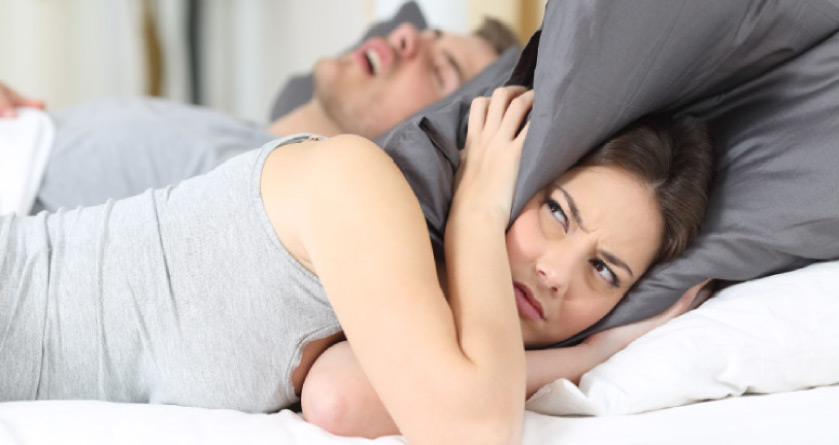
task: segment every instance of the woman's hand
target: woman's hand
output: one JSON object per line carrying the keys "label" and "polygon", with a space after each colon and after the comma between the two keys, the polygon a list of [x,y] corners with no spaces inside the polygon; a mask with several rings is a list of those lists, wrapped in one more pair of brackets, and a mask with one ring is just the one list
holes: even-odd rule
{"label": "woman's hand", "polygon": [[44,109],[45,106],[43,101],[27,98],[22,96],[4,84],[0,82],[0,118],[13,118],[17,116],[16,107],[21,107],[23,106]]}
{"label": "woman's hand", "polygon": [[632,342],[653,329],[664,324],[670,320],[696,307],[709,298],[713,290],[713,283],[710,278],[687,290],[670,308],[655,316],[634,323],[605,330],[589,337],[582,343],[595,358],[598,364],[603,362],[613,355],[627,346]]}
{"label": "woman's hand", "polygon": [[522,130],[522,124],[533,103],[534,92],[519,86],[510,86],[496,89],[491,98],[479,97],[472,101],[465,148],[461,152],[461,164],[455,176],[455,189],[452,212],[465,209],[472,211],[488,211],[491,217],[496,218],[505,226],[510,216],[514,189],[519,166],[523,143],[527,133],[527,124]]}

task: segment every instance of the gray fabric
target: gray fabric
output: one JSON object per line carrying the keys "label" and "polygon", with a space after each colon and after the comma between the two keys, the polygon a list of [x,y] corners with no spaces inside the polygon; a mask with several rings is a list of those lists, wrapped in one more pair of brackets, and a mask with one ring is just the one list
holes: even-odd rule
{"label": "gray fabric", "polygon": [[[274,101],[270,115],[270,120],[273,121],[302,105],[312,98],[314,91],[313,73],[306,73],[291,77],[284,85]],[[363,42],[373,36],[385,36],[404,22],[412,23],[417,29],[422,30],[427,29],[427,23],[419,7],[413,0],[402,5],[392,18],[374,24],[356,44],[342,53],[347,53],[358,46]]]}
{"label": "gray fabric", "polygon": [[0,278],[0,400],[92,399],[234,409],[251,412],[273,412],[297,401],[290,379],[306,342],[339,332],[340,325],[317,278],[294,260],[279,242],[263,208],[259,189],[262,165],[274,146],[285,141],[275,141],[230,160],[211,172],[168,187],[98,206],[20,218],[10,215],[0,217]]}
{"label": "gray fabric", "polygon": [[150,98],[122,98],[91,101],[81,105],[64,108],[52,114],[56,127],[56,136],[33,212],[102,204],[108,199],[132,196],[148,189],[166,186],[208,171],[230,157],[259,146],[276,137],[253,124],[210,109]]}
{"label": "gray fabric", "polygon": [[698,244],[681,257],[654,269],[623,304],[622,311],[640,316],[651,314],[647,300],[651,298],[665,298],[679,290],[679,285],[699,282],[708,276],[725,280],[740,281],[798,268],[815,261],[839,258],[839,112],[839,32],[807,52],[755,79],[725,93],[689,107],[681,111],[698,116],[710,124],[721,145],[711,205]]}
{"label": "gray fabric", "polygon": [[[796,56],[819,44],[839,29],[839,7],[832,1],[727,1],[655,0],[620,2],[602,0],[549,1],[542,30],[531,38],[509,82],[534,86],[536,97],[515,195],[514,216],[532,195],[616,130],[644,114],[659,111],[680,112],[726,99],[727,93],[750,82],[782,64],[795,66]],[[753,198],[745,194],[725,194],[738,180],[733,176],[713,194],[711,220],[724,209],[747,209],[756,213],[747,224],[708,225],[697,247],[678,266],[657,269],[623,300],[622,304],[593,329],[564,343],[572,344],[592,332],[644,318],[670,305],[699,276],[747,278],[797,266],[813,259],[839,256],[838,233],[833,232],[839,209],[816,211],[812,207],[824,205],[824,200],[806,200],[796,213],[783,216],[790,231],[763,238],[768,217],[778,214],[763,213],[750,202],[739,202],[736,197]],[[463,144],[470,96],[451,99],[446,106],[397,127],[383,143],[415,188],[428,221],[433,240],[439,247],[451,194],[452,177],[458,163],[457,149]],[[743,90],[744,96],[726,106],[749,103],[753,124],[787,106],[800,106],[796,121],[777,121],[774,135],[788,132],[786,138],[807,139],[809,132],[835,132],[835,114],[813,115],[806,99],[777,102],[797,90],[795,83],[779,77],[764,87],[777,89],[769,102],[747,100],[757,91]],[[746,144],[769,158],[790,148],[760,135],[733,113],[712,123],[722,161],[720,177],[746,171],[758,176],[759,170],[749,164],[756,158],[735,155],[746,150],[737,144]],[[807,181],[825,184],[824,172],[802,164],[773,167],[784,174],[763,177],[761,184],[775,182],[800,198],[808,193],[795,184],[783,185],[791,174],[804,175]],[[831,78],[808,78],[806,71],[799,71],[797,77],[832,92]],[[827,156],[837,151],[835,142],[814,141],[812,148]],[[483,94],[504,83],[495,80],[476,93]],[[742,244],[744,238],[753,241],[750,248]],[[820,103],[811,109],[828,108]]]}
{"label": "gray fabric", "polygon": [[453,170],[459,162],[458,147],[462,147],[465,141],[467,119],[465,118],[474,97],[491,93],[495,86],[501,86],[509,77],[519,55],[519,49],[509,48],[499,58],[475,77],[461,87],[451,96],[424,109],[376,141],[394,160],[401,169],[419,200],[428,224],[430,234],[437,250],[441,249],[441,242],[453,186]]}
{"label": "gray fabric", "polygon": [[[544,26],[538,54],[551,54],[546,65],[542,56],[535,69],[537,100],[534,116],[545,116],[533,124],[526,143],[515,206],[518,210],[532,193],[578,159],[581,154],[630,121],[647,113],[660,110],[679,111],[704,98],[711,107],[734,87],[750,81],[782,63],[798,64],[795,57],[839,30],[839,8],[825,1],[729,2],[654,1],[642,4],[621,2],[552,2],[547,12],[557,26]],[[650,272],[610,315],[592,329],[569,342],[580,340],[592,332],[642,319],[657,313],[672,304],[685,289],[707,277],[735,279],[747,279],[799,266],[819,257],[826,240],[811,239],[805,226],[816,213],[798,213],[790,227],[798,230],[773,235],[779,242],[758,236],[771,226],[768,211],[743,220],[753,223],[716,226],[710,221],[699,243],[675,268],[662,267]],[[722,169],[758,174],[751,158],[735,155],[744,151],[736,145],[744,142],[771,158],[788,148],[770,139],[755,148],[754,141],[731,139],[717,125],[734,125],[740,134],[754,134],[739,115],[712,123]],[[737,201],[722,182],[712,198],[709,221],[723,209],[756,209],[751,202]],[[798,258],[779,252],[778,245],[800,242]],[[782,110],[757,102],[752,105],[765,117]],[[791,122],[781,128],[793,136],[810,130]],[[793,82],[773,82],[781,97],[794,89]],[[805,169],[809,181],[825,181],[815,169]],[[779,178],[765,178],[769,181],[784,181],[777,188],[799,188]],[[776,169],[797,168],[801,164],[785,166],[780,160]],[[834,143],[813,150],[834,150]],[[832,123],[822,122],[825,132],[834,127]],[[757,240],[750,246],[743,243],[744,238]],[[575,21],[573,17],[587,17],[587,21]],[[592,30],[600,31],[593,39]],[[838,247],[832,256],[839,256]]]}

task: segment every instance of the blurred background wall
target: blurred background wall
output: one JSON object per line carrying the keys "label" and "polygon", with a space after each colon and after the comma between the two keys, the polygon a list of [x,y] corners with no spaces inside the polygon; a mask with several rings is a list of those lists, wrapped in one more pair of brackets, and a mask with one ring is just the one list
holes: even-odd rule
{"label": "blurred background wall", "polygon": [[[336,54],[357,40],[371,23],[391,16],[405,0],[0,0],[0,80],[28,96],[47,100],[47,107],[53,109],[100,97],[153,95],[210,106],[256,122],[265,122],[272,99],[289,75],[309,70],[319,56]],[[417,0],[430,25],[452,31],[467,33],[477,26],[484,15],[491,15],[504,21],[517,30],[523,43],[539,25],[546,0]]]}

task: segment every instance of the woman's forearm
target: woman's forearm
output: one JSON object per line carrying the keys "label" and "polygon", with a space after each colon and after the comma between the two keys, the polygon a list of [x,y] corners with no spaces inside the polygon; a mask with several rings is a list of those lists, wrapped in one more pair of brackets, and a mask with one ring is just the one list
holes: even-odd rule
{"label": "woman's forearm", "polygon": [[[306,420],[335,435],[373,438],[386,435],[400,434],[398,429],[361,368],[350,347],[345,341],[331,347],[318,358],[305,382],[301,398],[302,408]],[[563,377],[577,384],[582,375],[599,363],[598,355],[593,353],[585,344],[565,348],[541,350],[530,350],[525,353],[527,366],[527,398],[531,397],[539,388]]]}
{"label": "woman's forearm", "polygon": [[506,244],[505,229],[510,216],[513,191],[526,129],[520,130],[527,112],[532,105],[533,93],[518,86],[495,90],[492,99],[476,98],[472,104],[466,143],[455,180],[456,184],[445,234],[445,250],[448,286],[448,297],[454,318],[459,347],[474,371],[476,393],[488,392],[480,409],[500,427],[496,431],[505,436],[501,441],[520,441],[523,418],[525,379],[524,344],[514,296],[513,284]]}
{"label": "woman's forearm", "polygon": [[463,352],[473,363],[498,367],[498,371],[508,374],[504,377],[515,377],[515,385],[524,381],[524,354],[520,323],[517,316],[511,276],[504,237],[504,226],[506,222],[480,212],[460,212],[454,208],[447,227],[445,241],[449,299],[457,327],[458,339]]}
{"label": "woman's forearm", "polygon": [[447,227],[445,242],[449,298],[455,320],[460,348],[474,369],[476,392],[490,395],[482,408],[488,411],[498,425],[508,425],[510,430],[502,430],[512,438],[520,437],[524,406],[525,374],[523,340],[513,297],[514,293],[504,237],[504,221],[497,221],[480,212],[468,212],[461,214],[454,208]]}

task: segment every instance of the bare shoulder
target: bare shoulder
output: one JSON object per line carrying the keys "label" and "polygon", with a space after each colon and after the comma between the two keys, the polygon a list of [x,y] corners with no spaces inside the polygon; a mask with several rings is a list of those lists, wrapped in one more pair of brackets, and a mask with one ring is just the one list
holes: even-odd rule
{"label": "bare shoulder", "polygon": [[341,135],[322,141],[310,141],[284,146],[273,151],[266,161],[261,178],[261,194],[264,207],[279,239],[294,257],[312,271],[312,267],[303,238],[306,231],[321,231],[324,225],[335,224],[335,217],[370,216],[384,211],[391,212],[407,211],[421,217],[418,202],[403,175],[391,158],[373,142],[355,135]]}
{"label": "bare shoulder", "polygon": [[374,143],[362,137],[353,135],[340,135],[323,141],[312,140],[285,146],[276,150],[269,155],[263,170],[263,182],[277,182],[278,186],[285,182],[293,182],[299,184],[310,182],[316,179],[330,183],[340,180],[348,180],[359,179],[373,175],[373,179],[380,175],[395,175],[402,176],[392,159]]}

